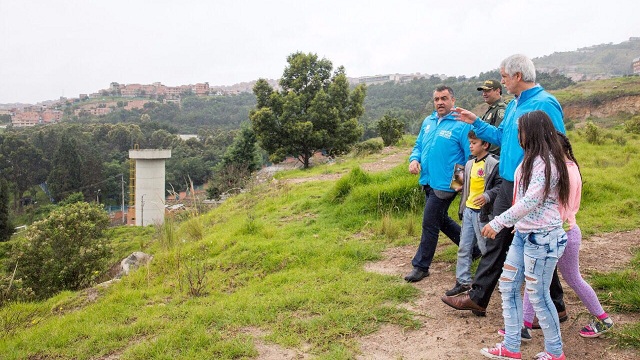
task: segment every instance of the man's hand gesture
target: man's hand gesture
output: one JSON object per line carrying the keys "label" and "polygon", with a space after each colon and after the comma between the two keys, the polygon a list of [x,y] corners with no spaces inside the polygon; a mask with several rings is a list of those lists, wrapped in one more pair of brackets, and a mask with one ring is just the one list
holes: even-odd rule
{"label": "man's hand gesture", "polygon": [[478,117],[473,113],[472,112],[460,107],[456,107],[452,108],[452,114],[455,119],[459,121],[462,121],[469,124],[473,124]]}

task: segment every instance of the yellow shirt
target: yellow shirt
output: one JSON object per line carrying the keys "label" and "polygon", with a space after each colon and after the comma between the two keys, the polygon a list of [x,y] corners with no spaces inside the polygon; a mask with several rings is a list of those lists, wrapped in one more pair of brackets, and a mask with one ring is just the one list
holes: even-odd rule
{"label": "yellow shirt", "polygon": [[485,158],[484,160],[474,162],[471,168],[471,172],[469,178],[469,194],[466,203],[465,202],[466,207],[473,209],[480,209],[480,206],[478,206],[473,203],[473,199],[484,192],[485,182]]}

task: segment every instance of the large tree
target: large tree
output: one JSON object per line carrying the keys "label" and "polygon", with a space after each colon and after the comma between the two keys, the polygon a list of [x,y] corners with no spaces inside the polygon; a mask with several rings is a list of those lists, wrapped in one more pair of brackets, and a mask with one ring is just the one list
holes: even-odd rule
{"label": "large tree", "polygon": [[47,180],[48,185],[53,197],[58,201],[64,198],[72,192],[80,191],[83,184],[82,179],[82,163],[75,140],[70,138],[66,135],[62,135],[59,146],[53,158],[52,169]]}
{"label": "large tree", "polygon": [[227,149],[219,165],[221,167],[232,165],[245,168],[250,174],[260,169],[262,163],[262,159],[254,131],[249,126],[243,126],[236,136],[233,143]]}
{"label": "large tree", "polygon": [[14,191],[14,208],[18,200],[23,197],[24,193],[32,187],[45,181],[47,175],[49,164],[42,152],[23,138],[15,134],[10,133],[0,138],[0,172],[5,179],[13,185]]}
{"label": "large tree", "polygon": [[14,228],[9,218],[9,190],[8,185],[5,179],[0,177],[0,242],[3,242],[9,240],[14,231]]}
{"label": "large tree", "polygon": [[280,81],[281,91],[276,91],[263,79],[258,80],[253,90],[257,100],[256,108],[251,111],[250,116],[253,128],[262,148],[268,152],[272,161],[279,162],[289,155],[296,157],[308,168],[310,159],[316,151],[323,150],[330,154],[346,152],[362,135],[362,128],[357,121],[364,111],[365,86],[361,85],[350,91],[344,68],[340,67],[332,74],[332,63],[326,59],[318,59],[317,55],[298,52],[288,56],[287,60],[288,64]]}

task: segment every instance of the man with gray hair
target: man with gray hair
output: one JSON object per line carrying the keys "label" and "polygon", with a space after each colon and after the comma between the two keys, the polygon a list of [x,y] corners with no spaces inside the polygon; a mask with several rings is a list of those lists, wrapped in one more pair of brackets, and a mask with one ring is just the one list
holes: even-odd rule
{"label": "man with gray hair", "polygon": [[[489,107],[481,119],[490,124],[498,127],[502,121],[507,104],[502,100],[502,86],[499,80],[485,80],[481,86],[477,87],[477,91],[482,91],[482,96],[484,100],[489,106]],[[500,155],[500,149],[498,146],[491,144],[489,151],[491,153],[498,156]]]}
{"label": "man with gray hair", "polygon": [[[458,107],[453,109],[454,115],[458,120],[472,125],[477,137],[501,147],[499,173],[503,180],[500,191],[494,203],[493,215],[498,216],[512,205],[515,170],[525,156],[519,142],[517,121],[523,114],[536,110],[542,110],[549,116],[558,131],[565,133],[562,108],[554,96],[535,83],[536,77],[535,66],[529,58],[518,53],[503,60],[500,66],[501,82],[509,93],[515,96],[506,108],[503,120],[497,128],[483,121],[470,111]],[[512,227],[501,230],[494,239],[487,242],[486,252],[481,259],[470,291],[460,296],[443,296],[441,301],[458,310],[470,310],[478,316],[484,316],[488,303],[501,274],[506,255],[513,238]],[[562,299],[562,289],[556,272],[551,285],[551,297],[558,311],[559,321],[565,321],[567,317],[564,303]]]}

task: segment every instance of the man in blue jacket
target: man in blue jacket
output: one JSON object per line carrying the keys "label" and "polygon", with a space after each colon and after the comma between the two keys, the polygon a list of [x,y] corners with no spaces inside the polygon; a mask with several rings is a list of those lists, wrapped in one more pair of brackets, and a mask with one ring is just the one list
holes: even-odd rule
{"label": "man in blue jacket", "polygon": [[409,282],[418,282],[429,275],[429,268],[434,255],[440,230],[457,245],[460,239],[460,226],[448,216],[448,209],[456,194],[455,190],[449,187],[456,164],[465,164],[470,154],[468,135],[473,126],[456,120],[451,113],[455,101],[454,92],[450,87],[440,86],[435,89],[433,96],[435,111],[423,121],[421,129],[410,157],[409,170],[411,174],[420,174],[419,182],[425,193],[425,206],[423,216],[421,240],[417,251],[412,261],[413,269],[404,279]]}
{"label": "man in blue jacket", "polygon": [[[558,131],[565,133],[562,108],[555,97],[535,83],[536,76],[534,63],[524,55],[517,54],[504,59],[500,66],[501,80],[509,93],[516,96],[506,108],[503,120],[497,128],[483,121],[471,112],[461,108],[453,109],[454,117],[464,123],[472,125],[477,137],[501,147],[499,173],[503,180],[502,185],[494,203],[493,215],[498,216],[512,205],[515,169],[523,159],[524,153],[518,139],[518,120],[523,114],[536,110],[542,110],[549,116]],[[481,258],[470,292],[457,297],[444,296],[441,301],[458,310],[471,310],[475,315],[484,316],[493,291],[500,277],[508,249],[513,239],[512,227],[501,230],[493,240],[487,242],[486,252]],[[551,285],[551,296],[557,310],[561,322],[567,319],[562,289],[556,272]]]}

